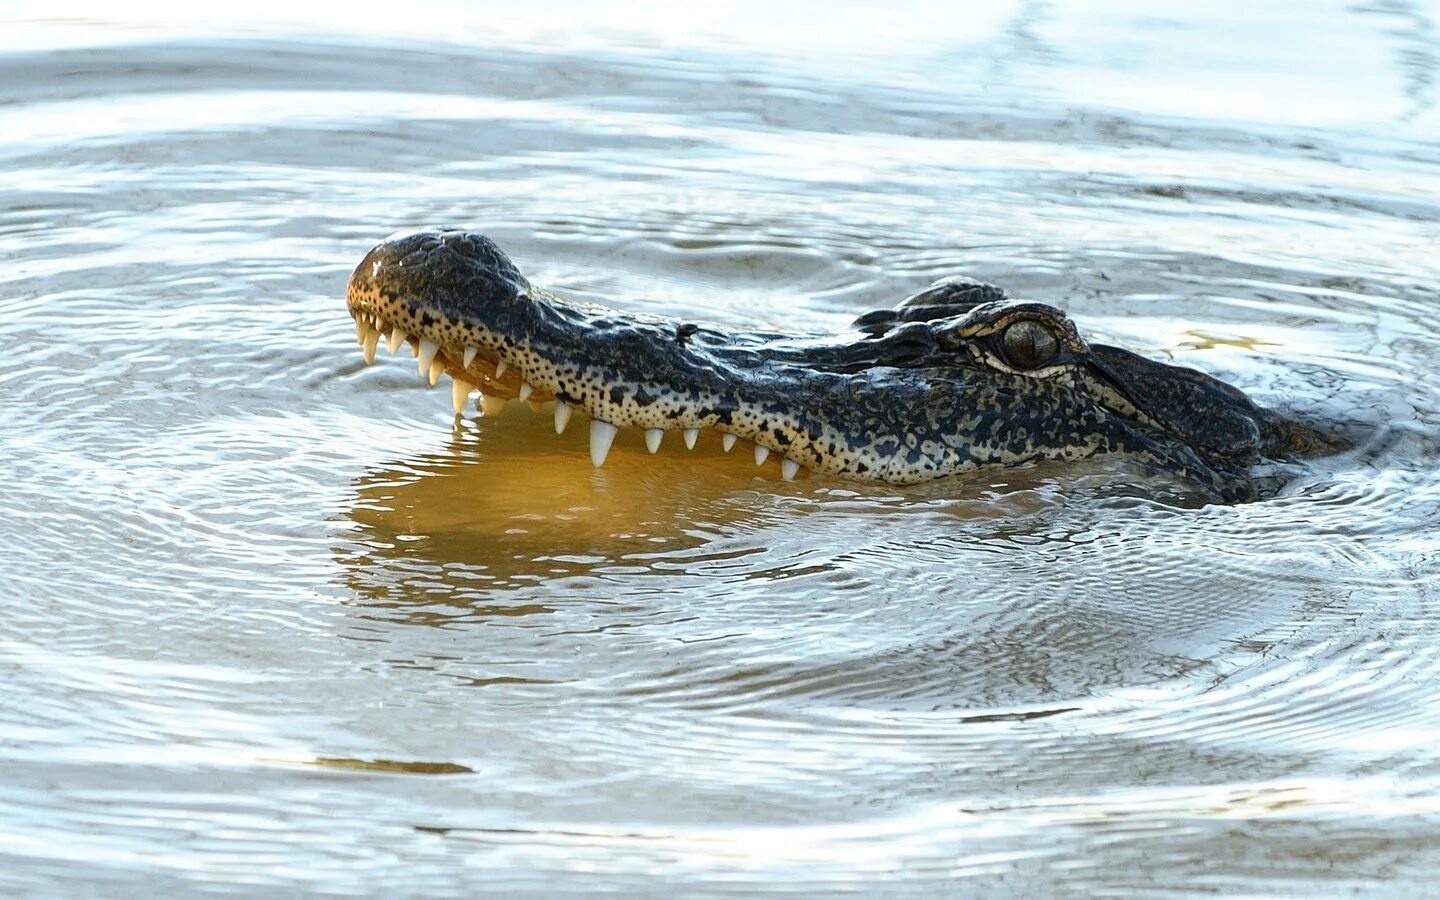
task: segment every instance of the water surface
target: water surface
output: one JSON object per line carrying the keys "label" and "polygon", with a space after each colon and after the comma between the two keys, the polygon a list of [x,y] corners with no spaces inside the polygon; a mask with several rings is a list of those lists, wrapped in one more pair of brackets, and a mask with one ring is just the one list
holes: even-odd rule
{"label": "water surface", "polygon": [[[122,23],[86,6],[0,10],[0,339],[0,451],[10,510],[1,519],[0,888],[4,893],[637,894],[1215,893],[1302,895],[1428,891],[1440,856],[1440,611],[1435,367],[1440,360],[1440,56],[1433,5],[1371,4],[1052,4],[742,5],[724,13],[585,3],[482,14],[463,4],[416,4],[386,20],[260,7],[138,10]],[[382,235],[439,223],[490,232],[540,285],[623,308],[798,330],[834,329],[945,274],[965,273],[1067,308],[1088,335],[1224,376],[1265,402],[1357,424],[1357,450],[1305,467],[1271,500],[1227,507],[1113,461],[1029,468],[900,489],[815,478],[789,483],[707,434],[692,454],[674,438],[653,458],[632,432],[595,471],[580,427],[559,438],[521,403],[493,419],[451,418],[448,391],[426,389],[407,355],[364,367],[343,304],[344,278]]]}

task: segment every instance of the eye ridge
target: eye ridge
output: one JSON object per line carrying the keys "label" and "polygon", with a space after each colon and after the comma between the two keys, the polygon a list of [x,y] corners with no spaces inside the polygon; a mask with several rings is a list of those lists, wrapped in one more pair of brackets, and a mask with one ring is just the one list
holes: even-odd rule
{"label": "eye ridge", "polygon": [[1033,370],[1043,367],[1053,361],[1059,353],[1060,342],[1051,330],[1038,322],[1028,319],[1022,319],[1006,327],[1001,334],[1000,347],[1002,359],[1013,368],[1021,370]]}

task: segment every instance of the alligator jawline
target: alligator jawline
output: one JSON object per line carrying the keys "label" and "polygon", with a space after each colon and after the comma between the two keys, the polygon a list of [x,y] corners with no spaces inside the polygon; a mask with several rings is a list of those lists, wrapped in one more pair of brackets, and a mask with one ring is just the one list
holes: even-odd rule
{"label": "alligator jawline", "polygon": [[[432,313],[433,321],[425,322],[426,315],[397,304],[381,312],[373,308],[354,309],[357,341],[362,347],[366,364],[374,363],[381,343],[395,356],[408,345],[421,377],[434,387],[443,373],[452,379],[452,406],[455,416],[463,416],[472,396],[478,394],[477,407],[483,417],[497,416],[513,399],[524,401],[538,414],[552,401],[555,433],[563,435],[577,406],[584,408],[584,402],[526,381],[521,366],[508,363],[496,348],[482,343],[442,343],[437,339],[456,325]],[[591,461],[597,467],[604,463],[620,427],[599,418],[589,419]],[[652,426],[644,428],[647,450],[656,454],[667,430],[678,430],[687,449],[694,449],[703,426],[698,425],[680,428]],[[797,460],[781,456],[779,466],[782,479],[794,480],[805,471]],[[722,449],[730,453],[741,436],[738,430],[730,430],[718,423],[709,427],[720,433]],[[754,459],[759,466],[771,455],[771,448],[755,440]],[[676,331],[679,341],[688,336],[684,324],[677,322]],[[713,415],[708,418],[729,418]]]}

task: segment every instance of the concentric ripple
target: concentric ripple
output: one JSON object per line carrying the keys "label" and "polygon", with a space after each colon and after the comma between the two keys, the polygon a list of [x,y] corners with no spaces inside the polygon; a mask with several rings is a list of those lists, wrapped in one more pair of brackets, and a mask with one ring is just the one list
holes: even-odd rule
{"label": "concentric ripple", "polygon": [[[590,3],[482,14],[463,4],[421,2],[386,20],[320,18],[276,4],[178,9],[0,11],[0,340],[0,452],[9,511],[1,517],[0,894],[12,895],[798,895],[1425,894],[1440,863],[1440,654],[1440,388],[1440,171],[1436,27],[1412,4],[1265,6],[991,4],[954,14],[860,3],[649,10]],[[642,432],[622,431],[597,471],[584,435],[514,401],[496,415],[452,415],[450,391],[430,389],[407,353],[365,366],[344,303],[345,276],[380,237],[436,224],[492,234],[536,280],[583,301],[752,326],[823,331],[956,272],[1063,306],[1090,335],[1220,375],[1264,402],[1351,424],[1355,451],[1272,473],[1286,487],[1265,502],[1222,507],[1117,460],[1027,468],[904,488],[809,478],[791,481],[710,433],[648,453]]]}

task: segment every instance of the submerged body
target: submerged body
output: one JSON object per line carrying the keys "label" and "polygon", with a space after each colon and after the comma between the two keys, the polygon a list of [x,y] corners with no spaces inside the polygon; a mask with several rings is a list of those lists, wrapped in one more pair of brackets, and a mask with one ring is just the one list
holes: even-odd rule
{"label": "submerged body", "polygon": [[818,337],[732,330],[569,302],[530,284],[503,252],[482,234],[434,230],[391,240],[372,248],[350,278],[346,297],[368,360],[384,336],[392,351],[409,342],[433,385],[441,373],[452,376],[457,414],[477,389],[487,413],[515,396],[537,404],[554,399],[557,430],[563,430],[575,406],[591,418],[592,461],[601,465],[619,426],[644,427],[652,453],[667,430],[680,430],[689,446],[703,427],[754,442],[758,461],[774,450],[788,479],[802,468],[845,477],[906,484],[993,466],[1121,453],[1182,477],[1224,499],[1245,499],[1254,493],[1248,470],[1263,459],[1279,459],[1333,450],[1337,439],[1257,406],[1238,390],[1199,371],[1156,363],[1118,348],[1085,342],[1065,313],[1047,304],[1009,299],[995,286],[960,278],[943,279],[894,308],[862,315],[850,333]]}

